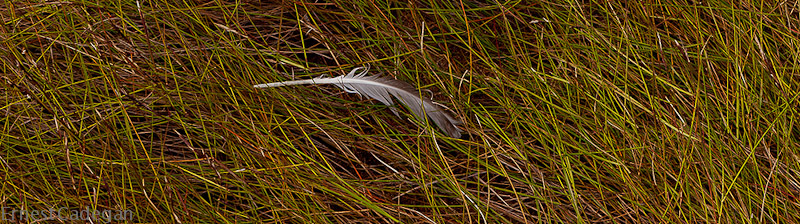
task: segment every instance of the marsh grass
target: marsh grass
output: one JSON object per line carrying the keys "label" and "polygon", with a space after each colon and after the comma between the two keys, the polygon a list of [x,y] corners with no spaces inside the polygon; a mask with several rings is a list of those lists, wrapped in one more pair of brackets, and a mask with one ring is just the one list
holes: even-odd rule
{"label": "marsh grass", "polygon": [[[131,210],[137,222],[394,223],[697,223],[796,223],[798,219],[800,129],[797,124],[800,89],[797,3],[717,2],[644,1],[640,3],[592,2],[379,1],[318,3],[238,1],[122,1],[102,2],[76,1],[7,1],[0,5],[2,74],[0,153],[0,205],[6,208],[37,210],[54,208]],[[254,84],[343,74],[367,63],[375,70],[432,92],[422,92],[458,115],[466,132],[461,139],[450,138],[416,121],[407,109],[395,117],[387,107],[327,85],[255,90]]]}

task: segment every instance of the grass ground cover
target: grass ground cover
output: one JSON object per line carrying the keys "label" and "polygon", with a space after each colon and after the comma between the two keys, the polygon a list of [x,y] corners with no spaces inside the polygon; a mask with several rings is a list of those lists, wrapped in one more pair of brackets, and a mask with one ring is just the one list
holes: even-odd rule
{"label": "grass ground cover", "polygon": [[[800,110],[800,7],[796,1],[760,2],[688,1],[417,1],[172,1],[148,0],[88,1],[17,1],[0,2],[0,176],[0,202],[5,220],[38,221],[47,216],[7,216],[5,212],[58,209],[130,212],[130,222],[230,223],[797,223],[800,218]],[[415,118],[408,108],[398,107],[399,117],[379,102],[326,85],[255,89],[254,84],[342,75],[366,65],[375,73],[409,83],[461,121],[462,137],[455,139]]]}

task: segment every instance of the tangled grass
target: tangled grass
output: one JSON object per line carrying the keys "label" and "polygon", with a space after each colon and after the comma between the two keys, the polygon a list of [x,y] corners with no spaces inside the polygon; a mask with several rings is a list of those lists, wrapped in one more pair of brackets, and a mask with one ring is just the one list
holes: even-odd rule
{"label": "tangled grass", "polygon": [[[800,92],[800,15],[797,2],[646,1],[640,2],[593,1],[354,1],[311,2],[209,1],[43,1],[23,0],[0,3],[1,112],[0,151],[0,204],[4,209],[43,210],[57,208],[130,211],[134,222],[297,223],[797,223],[800,192],[800,129],[797,123]],[[455,114],[465,132],[459,140],[431,130],[402,107],[396,117],[384,106],[330,86],[254,89],[254,84],[343,74],[366,63],[387,76],[408,82]],[[65,218],[45,215],[28,221]]]}

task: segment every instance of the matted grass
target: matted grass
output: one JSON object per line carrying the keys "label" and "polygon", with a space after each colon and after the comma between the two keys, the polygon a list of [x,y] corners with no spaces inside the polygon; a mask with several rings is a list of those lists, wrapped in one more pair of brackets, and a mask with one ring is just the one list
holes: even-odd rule
{"label": "matted grass", "polygon": [[[7,1],[0,5],[1,70],[0,203],[4,210],[128,210],[133,222],[302,223],[797,223],[800,218],[800,129],[797,123],[800,88],[800,20],[797,3],[647,1],[627,4],[613,1],[557,2],[426,1],[304,2],[124,1]],[[298,86],[269,89],[252,89],[254,84],[341,74],[368,63],[377,72],[411,83],[463,120],[464,137],[455,140],[416,119],[404,108],[397,117],[385,106],[331,86]]]}

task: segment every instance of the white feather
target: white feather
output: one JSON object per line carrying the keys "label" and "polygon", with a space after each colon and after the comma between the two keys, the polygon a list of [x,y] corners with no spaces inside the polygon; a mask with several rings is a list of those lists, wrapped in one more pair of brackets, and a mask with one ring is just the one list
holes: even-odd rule
{"label": "white feather", "polygon": [[[330,78],[319,78],[254,85],[255,88],[268,88],[294,85],[313,84],[333,84],[347,92],[351,93],[355,93],[375,99],[386,105],[390,106],[394,105],[393,96],[410,109],[417,118],[424,121],[426,115],[444,132],[454,138],[460,138],[462,130],[457,127],[461,122],[453,118],[442,108],[431,101],[420,96],[418,91],[409,84],[403,81],[377,76],[367,76],[368,69],[363,67],[359,67],[354,69],[346,75]],[[397,115],[395,108],[391,110]]]}

